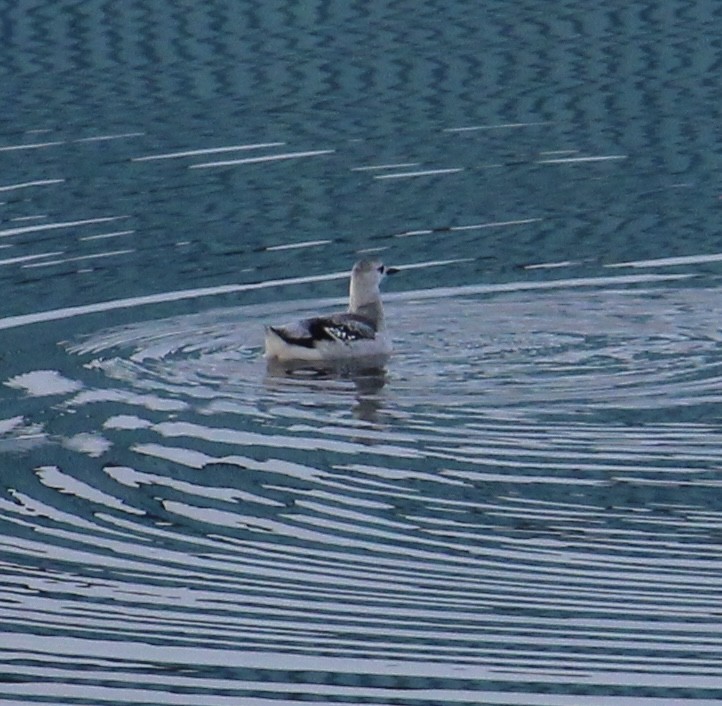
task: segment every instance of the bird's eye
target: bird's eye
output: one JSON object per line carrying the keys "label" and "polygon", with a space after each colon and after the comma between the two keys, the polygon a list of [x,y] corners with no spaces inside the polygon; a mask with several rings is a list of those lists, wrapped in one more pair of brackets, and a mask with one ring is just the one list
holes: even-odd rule
{"label": "bird's eye", "polygon": [[383,274],[385,270],[385,269],[384,265],[382,265],[377,268],[380,273]]}

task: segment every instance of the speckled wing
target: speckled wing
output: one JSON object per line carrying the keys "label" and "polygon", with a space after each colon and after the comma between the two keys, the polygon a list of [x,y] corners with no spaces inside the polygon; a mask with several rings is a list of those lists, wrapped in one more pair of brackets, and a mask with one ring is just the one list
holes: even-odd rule
{"label": "speckled wing", "polygon": [[318,344],[324,342],[333,342],[347,344],[363,340],[373,340],[376,335],[376,329],[372,323],[364,317],[356,314],[346,313],[340,313],[334,315],[310,318],[290,325],[269,327],[268,328],[288,344],[308,348],[314,348]]}
{"label": "speckled wing", "polygon": [[308,321],[310,334],[316,340],[331,340],[346,344],[362,340],[373,340],[376,335],[376,329],[370,321],[364,317],[354,314],[344,313],[326,317],[319,317]]}

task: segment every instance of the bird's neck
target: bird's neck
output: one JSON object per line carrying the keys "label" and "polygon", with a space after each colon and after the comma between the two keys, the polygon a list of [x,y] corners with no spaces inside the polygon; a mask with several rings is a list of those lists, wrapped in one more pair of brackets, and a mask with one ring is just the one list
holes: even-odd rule
{"label": "bird's neck", "polygon": [[383,307],[379,299],[361,304],[356,303],[352,297],[349,307],[349,312],[353,314],[361,316],[369,320],[373,325],[377,331],[382,330],[385,324]]}

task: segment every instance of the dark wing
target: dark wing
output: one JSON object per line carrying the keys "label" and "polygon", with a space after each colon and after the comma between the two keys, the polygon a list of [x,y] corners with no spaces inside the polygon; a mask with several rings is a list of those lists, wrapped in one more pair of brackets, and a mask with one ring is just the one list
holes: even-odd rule
{"label": "dark wing", "polygon": [[310,335],[315,341],[330,340],[348,344],[360,340],[374,340],[376,333],[376,327],[367,318],[354,314],[345,313],[324,317],[320,317],[308,320],[307,323]]}
{"label": "dark wing", "polygon": [[360,315],[347,313],[340,313],[324,317],[316,317],[304,320],[290,326],[272,326],[268,328],[288,344],[312,348],[319,342],[324,341],[340,342],[347,344],[361,340],[374,340],[376,333],[376,328],[370,320]]}

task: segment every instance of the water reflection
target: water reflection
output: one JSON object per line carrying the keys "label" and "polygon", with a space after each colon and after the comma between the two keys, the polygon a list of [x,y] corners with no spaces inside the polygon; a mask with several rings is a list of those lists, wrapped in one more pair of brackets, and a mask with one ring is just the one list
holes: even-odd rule
{"label": "water reflection", "polygon": [[354,416],[360,420],[373,423],[378,422],[383,403],[382,391],[388,380],[387,366],[390,356],[375,356],[359,360],[303,362],[282,362],[274,359],[268,361],[266,382],[270,389],[277,391],[286,391],[290,394],[307,396],[308,400],[312,402],[314,396],[336,388],[338,383],[354,397],[351,409]]}

